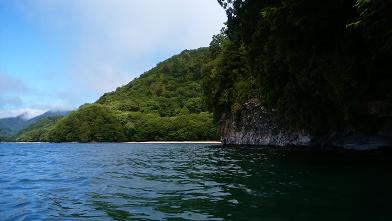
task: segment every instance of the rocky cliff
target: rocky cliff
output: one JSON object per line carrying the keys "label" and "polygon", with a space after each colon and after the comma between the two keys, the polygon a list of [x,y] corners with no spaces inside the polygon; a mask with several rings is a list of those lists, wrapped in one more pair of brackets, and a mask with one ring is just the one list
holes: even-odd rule
{"label": "rocky cliff", "polygon": [[283,120],[279,118],[274,110],[269,110],[264,107],[259,100],[253,99],[245,103],[237,116],[223,117],[221,123],[221,140],[223,144],[230,145],[259,145],[282,146],[318,146],[332,148],[356,149],[361,150],[373,149],[385,147],[392,147],[392,122],[391,117],[376,117],[368,119],[360,124],[331,132],[321,135],[315,136],[303,129],[291,129]]}

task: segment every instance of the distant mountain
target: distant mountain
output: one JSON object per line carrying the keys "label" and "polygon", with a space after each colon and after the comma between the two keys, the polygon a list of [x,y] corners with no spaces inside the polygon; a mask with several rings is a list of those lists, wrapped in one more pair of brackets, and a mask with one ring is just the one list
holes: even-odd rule
{"label": "distant mountain", "polygon": [[50,117],[62,116],[66,116],[71,112],[69,111],[48,111],[43,114],[38,116],[31,119],[29,119],[23,114],[16,117],[13,117],[0,119],[0,127],[1,135],[4,136],[14,136],[20,132],[20,131],[37,122]]}
{"label": "distant mountain", "polygon": [[23,129],[29,125],[29,121],[30,120],[26,119],[25,115],[18,115],[20,116],[7,118],[0,119],[0,130],[1,130],[3,135],[6,136],[11,136],[16,134],[21,130]]}
{"label": "distant mountain", "polygon": [[48,111],[43,114],[33,118],[29,120],[30,124],[30,125],[38,122],[39,121],[53,117],[66,116],[73,111]]}

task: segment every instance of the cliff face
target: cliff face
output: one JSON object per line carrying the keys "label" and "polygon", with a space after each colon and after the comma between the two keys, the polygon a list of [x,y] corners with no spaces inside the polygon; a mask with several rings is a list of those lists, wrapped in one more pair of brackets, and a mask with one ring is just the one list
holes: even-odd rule
{"label": "cliff face", "polygon": [[222,133],[221,141],[225,144],[263,145],[281,146],[300,145],[308,145],[312,140],[312,136],[304,130],[290,130],[276,115],[273,111],[270,111],[263,107],[258,100],[252,99],[243,105],[242,109],[238,116],[222,120],[221,135]]}
{"label": "cliff face", "polygon": [[294,130],[289,128],[277,115],[274,111],[268,110],[256,99],[253,99],[244,104],[240,112],[237,116],[228,118],[223,117],[221,124],[221,140],[223,144],[230,145],[259,145],[282,146],[320,146],[332,148],[335,147],[347,149],[357,149],[361,150],[374,149],[384,147],[392,147],[392,131],[390,118],[379,120],[372,120],[357,127],[352,127],[337,131],[333,131],[323,135],[313,136],[305,130],[298,129]]}

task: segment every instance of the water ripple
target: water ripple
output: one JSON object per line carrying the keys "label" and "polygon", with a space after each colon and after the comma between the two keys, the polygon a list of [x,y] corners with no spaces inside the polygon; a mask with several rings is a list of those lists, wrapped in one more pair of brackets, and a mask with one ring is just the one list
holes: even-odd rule
{"label": "water ripple", "polygon": [[[129,144],[0,144],[0,220],[169,220],[236,220],[241,219],[262,220],[317,220],[326,206],[334,206],[335,211],[340,211],[340,218],[352,218],[352,211],[355,205],[367,205],[371,209],[377,208],[365,203],[374,201],[380,210],[384,198],[373,199],[370,194],[372,188],[377,186],[378,190],[384,190],[385,202],[390,199],[389,188],[392,183],[389,173],[391,167],[389,159],[380,164],[376,173],[372,170],[365,170],[367,165],[362,163],[351,166],[333,158],[333,164],[326,164],[327,160],[318,154],[302,155],[285,151],[271,151],[251,149],[235,149],[204,145],[165,145],[153,144],[149,145]],[[366,202],[358,200],[357,194],[367,195]],[[322,217],[336,219],[333,211]],[[359,181],[366,187],[361,188],[354,185]],[[376,179],[381,176],[383,180]]]}

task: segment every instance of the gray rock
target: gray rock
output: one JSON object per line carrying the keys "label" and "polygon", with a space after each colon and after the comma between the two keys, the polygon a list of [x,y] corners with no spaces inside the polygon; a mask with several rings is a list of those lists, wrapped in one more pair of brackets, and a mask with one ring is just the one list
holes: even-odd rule
{"label": "gray rock", "polygon": [[319,136],[313,136],[307,131],[303,129],[291,129],[283,120],[279,118],[274,110],[267,110],[258,99],[252,99],[244,104],[240,112],[237,116],[223,117],[221,121],[221,140],[224,145],[245,145],[282,146],[319,146],[333,148],[338,148],[358,150],[367,150],[388,147],[392,147],[392,131],[388,125],[381,130],[370,133],[359,132],[354,128],[348,128],[343,131],[335,131]]}

